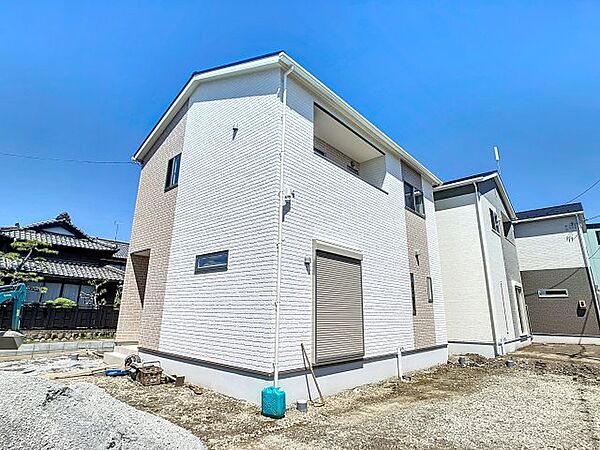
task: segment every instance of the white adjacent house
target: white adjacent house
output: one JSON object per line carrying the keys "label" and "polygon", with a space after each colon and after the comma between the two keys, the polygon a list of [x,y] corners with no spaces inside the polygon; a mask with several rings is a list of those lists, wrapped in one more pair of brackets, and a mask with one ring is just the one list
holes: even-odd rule
{"label": "white adjacent house", "polygon": [[258,402],[262,387],[275,383],[286,392],[288,402],[309,396],[307,390],[315,391],[300,349],[303,343],[324,394],[397,375],[400,349],[402,369],[409,371],[447,362],[446,324],[433,189],[441,180],[291,58],[282,52],[193,74],[135,154],[141,172],[117,337],[118,346],[135,345],[144,359],[159,360],[166,369],[186,376],[188,380],[232,396]]}
{"label": "white adjacent house", "polygon": [[438,227],[444,295],[446,306],[447,330],[450,353],[478,353],[488,358],[505,354],[530,343],[531,338],[527,311],[525,305],[513,225],[516,215],[498,172],[492,171],[443,183],[434,190],[436,217]]}

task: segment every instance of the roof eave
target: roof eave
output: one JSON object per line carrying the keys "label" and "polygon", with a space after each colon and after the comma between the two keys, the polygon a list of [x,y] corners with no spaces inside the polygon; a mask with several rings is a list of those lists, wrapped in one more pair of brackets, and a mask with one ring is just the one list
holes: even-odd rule
{"label": "roof eave", "polygon": [[426,177],[434,185],[438,185],[443,182],[417,160],[369,121],[340,97],[284,52],[280,52],[265,57],[193,74],[139,148],[132,159],[136,162],[142,162],[144,157],[150,150],[162,132],[192,93],[201,82],[222,78],[258,70],[263,70],[271,66],[279,65],[288,68],[294,65],[294,71],[292,76],[299,79],[308,85],[321,96],[330,101],[337,108],[348,117],[365,132],[373,137],[385,147],[395,153],[404,161]]}
{"label": "roof eave", "polygon": [[494,173],[484,176],[476,176],[472,178],[459,181],[435,187],[434,192],[438,192],[451,189],[483,182],[494,178],[496,185],[507,207],[511,221],[516,221],[517,219],[516,212],[514,208],[502,181],[498,173]]}
{"label": "roof eave", "polygon": [[442,181],[392,139],[380,130],[361,114],[319,80],[313,75],[284,52],[280,53],[280,61],[286,68],[294,65],[294,70],[290,76],[299,78],[307,84],[311,89],[334,105],[339,111],[347,115],[361,130],[374,138],[387,149],[390,150],[428,179],[434,185],[440,185]]}
{"label": "roof eave", "polygon": [[263,58],[251,60],[237,64],[225,66],[212,70],[194,73],[170,105],[138,149],[131,159],[135,162],[143,162],[143,159],[150,150],[160,135],[171,121],[175,115],[189,98],[198,85],[204,81],[217,79],[252,71],[264,69],[270,66],[276,66],[279,62],[279,54],[275,54]]}
{"label": "roof eave", "polygon": [[518,223],[522,223],[533,222],[543,220],[547,220],[561,218],[572,216],[579,216],[581,219],[581,223],[585,225],[584,211],[574,211],[572,212],[541,216],[529,218],[519,219],[517,218],[515,222]]}

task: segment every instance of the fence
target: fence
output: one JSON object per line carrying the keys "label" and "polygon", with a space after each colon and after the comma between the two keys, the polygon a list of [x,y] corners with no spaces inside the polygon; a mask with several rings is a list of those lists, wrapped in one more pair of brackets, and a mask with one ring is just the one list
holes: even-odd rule
{"label": "fence", "polygon": [[[35,305],[24,305],[21,314],[21,329],[26,330],[39,329],[54,330],[93,329],[116,329],[119,311],[111,306],[102,306],[94,309],[84,308],[57,308]],[[0,305],[0,330],[5,330],[10,328],[13,308],[12,303],[5,305]]]}

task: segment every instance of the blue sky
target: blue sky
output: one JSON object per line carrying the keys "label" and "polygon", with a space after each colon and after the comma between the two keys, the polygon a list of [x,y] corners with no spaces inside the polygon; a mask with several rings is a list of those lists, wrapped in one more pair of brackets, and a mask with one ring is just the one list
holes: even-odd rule
{"label": "blue sky", "polygon": [[[115,161],[127,161],[193,71],[283,49],[444,180],[495,168],[492,145],[500,145],[503,177],[516,210],[559,204],[572,199],[600,177],[600,3],[575,1],[481,2],[319,2],[285,7],[279,2],[215,2],[216,7],[200,2],[171,1],[119,2],[2,2],[0,36],[0,152],[47,157]],[[114,237],[116,221],[121,223],[118,238],[128,239],[140,169],[133,164],[105,165],[40,161],[0,156],[3,190],[0,225],[41,220],[68,210],[76,223],[91,234]],[[600,214],[600,185],[581,198],[589,217]]]}

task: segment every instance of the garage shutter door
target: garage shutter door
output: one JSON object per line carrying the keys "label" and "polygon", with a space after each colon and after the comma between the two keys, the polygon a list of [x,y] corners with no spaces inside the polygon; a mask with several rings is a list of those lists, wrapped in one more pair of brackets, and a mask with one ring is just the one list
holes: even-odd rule
{"label": "garage shutter door", "polygon": [[364,353],[361,261],[343,256],[321,251],[316,252],[316,364],[323,363],[350,360],[360,358]]}

